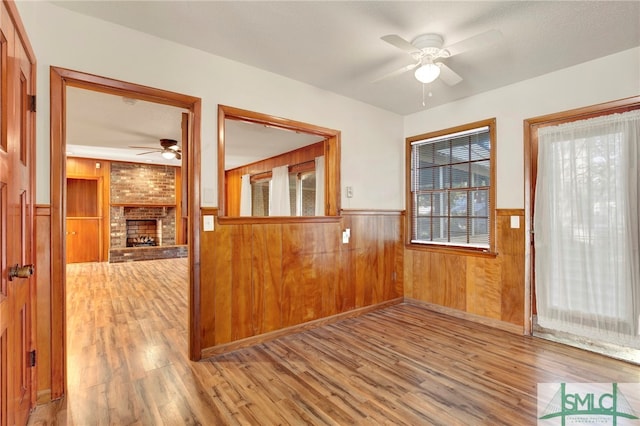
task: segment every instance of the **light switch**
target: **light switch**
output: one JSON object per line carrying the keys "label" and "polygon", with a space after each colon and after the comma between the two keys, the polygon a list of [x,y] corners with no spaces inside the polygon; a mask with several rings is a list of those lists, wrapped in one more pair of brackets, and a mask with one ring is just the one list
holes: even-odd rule
{"label": "light switch", "polygon": [[346,186],[346,197],[348,198],[352,198],[353,196],[353,190],[352,186]]}
{"label": "light switch", "polygon": [[518,216],[510,216],[510,220],[511,228],[516,229],[520,228],[520,217]]}
{"label": "light switch", "polygon": [[205,232],[214,230],[214,216],[212,215],[204,215],[203,218],[203,229]]}

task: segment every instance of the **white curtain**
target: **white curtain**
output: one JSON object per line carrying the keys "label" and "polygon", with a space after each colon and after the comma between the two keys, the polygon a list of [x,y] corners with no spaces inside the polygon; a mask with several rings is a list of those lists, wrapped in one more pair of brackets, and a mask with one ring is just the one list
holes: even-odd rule
{"label": "white curtain", "polygon": [[269,195],[269,216],[291,216],[291,210],[289,186],[288,166],[284,166],[272,168],[272,177]]}
{"label": "white curtain", "polygon": [[565,332],[595,340],[639,348],[640,296],[639,197],[639,176],[640,110],[542,128],[538,132],[538,164],[534,212],[535,276],[538,324],[545,328]]}
{"label": "white curtain", "polygon": [[320,156],[315,158],[315,178],[316,182],[315,193],[315,216],[325,216],[325,165],[324,156]]}
{"label": "white curtain", "polygon": [[241,176],[241,182],[240,205],[240,216],[252,216],[252,201],[251,184],[250,180],[251,176],[248,174]]}

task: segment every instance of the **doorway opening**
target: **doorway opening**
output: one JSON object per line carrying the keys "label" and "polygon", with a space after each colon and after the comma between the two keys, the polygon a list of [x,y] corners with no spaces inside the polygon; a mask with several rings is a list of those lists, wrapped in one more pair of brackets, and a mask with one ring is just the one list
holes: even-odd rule
{"label": "doorway opening", "polygon": [[[593,185],[603,185],[596,193],[603,195],[609,188],[619,188],[614,182],[616,175],[611,173],[611,180],[602,180],[602,174],[617,167],[618,153],[611,148],[606,157],[598,156],[595,148],[605,145],[607,132],[597,135],[602,126],[596,128],[596,137],[575,131],[581,138],[578,144],[590,143],[589,148],[576,149],[562,161],[549,162],[549,158],[564,153],[563,148],[577,146],[573,137],[548,137],[549,132],[557,132],[559,126],[575,126],[579,122],[599,123],[608,116],[617,115],[640,108],[640,96],[624,99],[525,120],[525,208],[527,257],[525,261],[525,286],[526,302],[525,331],[529,334],[636,363],[640,363],[640,350],[630,345],[610,340],[615,333],[622,335],[629,333],[613,329],[611,325],[623,324],[622,316],[624,311],[617,298],[615,286],[608,284],[622,282],[621,276],[611,277],[624,270],[614,258],[625,251],[611,249],[609,261],[613,275],[608,268],[601,268],[602,275],[592,274],[597,262],[585,261],[602,247],[613,247],[620,226],[611,219],[602,224],[600,218],[606,213],[600,208],[604,195],[582,200],[583,211],[577,208],[578,201],[563,194],[562,205],[552,198],[539,177],[548,179],[554,174],[553,167],[560,166],[574,170],[586,170],[590,167],[596,166],[577,180],[571,173],[557,174],[567,188],[580,187],[574,194],[586,195]],[[542,193],[546,193],[545,206],[536,213],[535,197]],[[606,214],[614,212],[621,206],[608,202]],[[548,254],[553,252],[555,269],[550,273]],[[599,286],[603,276],[607,291],[599,293]],[[571,214],[579,211],[586,220],[576,220]],[[561,207],[549,215],[549,206]],[[574,159],[583,164],[582,168],[574,167]],[[621,134],[616,134],[613,142],[622,140]],[[540,225],[534,231],[534,216]],[[555,226],[546,226],[551,216]],[[552,238],[563,242],[560,249],[557,243]],[[572,269],[572,273],[555,273]],[[579,253],[572,251],[576,247],[580,248]],[[622,217],[622,211],[613,215]],[[570,286],[572,291],[563,291]]]}
{"label": "doorway opening", "polygon": [[50,71],[51,111],[51,259],[62,259],[51,263],[51,367],[52,373],[51,398],[55,399],[65,395],[66,367],[66,269],[65,236],[66,228],[66,185],[67,181],[66,164],[66,110],[65,95],[68,87],[84,89],[182,108],[188,111],[188,122],[185,141],[182,152],[183,168],[182,214],[185,219],[189,277],[188,293],[188,329],[189,333],[188,346],[189,359],[196,360],[200,358],[199,317],[196,308],[199,304],[199,265],[200,195],[199,179],[200,169],[200,138],[201,102],[199,98],[57,67],[52,67]]}

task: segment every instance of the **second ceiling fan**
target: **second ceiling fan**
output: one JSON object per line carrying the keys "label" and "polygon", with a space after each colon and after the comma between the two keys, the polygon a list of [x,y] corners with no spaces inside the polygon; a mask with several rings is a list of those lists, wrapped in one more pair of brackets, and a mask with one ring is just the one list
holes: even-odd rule
{"label": "second ceiling fan", "polygon": [[139,146],[130,146],[130,148],[137,149],[143,149],[150,150],[146,152],[142,152],[136,155],[144,155],[153,153],[160,152],[163,158],[168,159],[174,159],[181,160],[182,151],[176,140],[172,139],[160,139],[160,148],[154,148]]}

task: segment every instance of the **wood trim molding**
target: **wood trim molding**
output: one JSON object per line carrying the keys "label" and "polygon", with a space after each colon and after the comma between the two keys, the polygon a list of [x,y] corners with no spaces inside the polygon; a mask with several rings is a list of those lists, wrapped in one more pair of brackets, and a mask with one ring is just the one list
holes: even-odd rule
{"label": "wood trim molding", "polygon": [[431,311],[440,313],[461,319],[470,321],[515,334],[521,335],[525,334],[523,327],[510,323],[470,313],[443,306],[405,297],[404,302],[411,305],[421,307]]}
{"label": "wood trim molding", "polygon": [[24,27],[23,23],[19,16],[20,16],[15,1],[11,1],[3,0],[3,2],[7,8],[13,24],[16,29],[16,34],[20,40],[26,52],[29,61],[32,65],[32,77],[34,81],[33,86],[35,89],[35,71],[37,62],[35,54],[31,44],[27,35],[28,34]]}
{"label": "wood trim molding", "polygon": [[265,217],[237,217],[219,216],[218,219],[220,224],[238,225],[243,224],[267,224],[302,223],[320,223],[337,222],[341,220],[341,216],[309,216]]}
{"label": "wood trim molding", "polygon": [[35,207],[35,215],[38,216],[50,216],[51,214],[51,206],[47,204],[37,204]]}
{"label": "wood trim molding", "polygon": [[497,209],[496,211],[496,215],[499,216],[523,216],[524,214],[524,209]]}
{"label": "wood trim molding", "polygon": [[204,215],[212,215],[217,216],[218,214],[218,208],[216,207],[202,207],[201,210],[201,214]]}
{"label": "wood trim molding", "polygon": [[374,209],[372,210],[350,209],[343,209],[340,214],[344,216],[348,216],[355,215],[353,216],[364,215],[370,215],[391,216],[405,216],[405,210],[378,210]]}
{"label": "wood trim molding", "polygon": [[65,280],[65,195],[66,164],[65,151],[66,144],[65,135],[66,86],[69,86],[175,106],[189,110],[191,118],[190,143],[187,157],[188,165],[188,209],[190,213],[188,220],[189,264],[189,357],[193,360],[199,359],[201,338],[200,334],[200,253],[199,249],[200,229],[200,171],[201,165],[200,152],[201,102],[200,98],[58,67],[50,67],[50,107],[51,121],[50,128],[51,152],[51,259],[59,259],[51,264],[52,344],[51,354],[52,382],[52,398],[56,399],[64,395],[66,374],[65,367]]}
{"label": "wood trim molding", "polygon": [[399,304],[403,302],[403,297],[377,304],[356,309],[329,317],[319,319],[267,333],[208,348],[203,349],[202,354],[203,359],[212,357],[220,354],[255,345],[284,336],[293,334],[334,323],[344,319],[357,317],[376,310]]}

